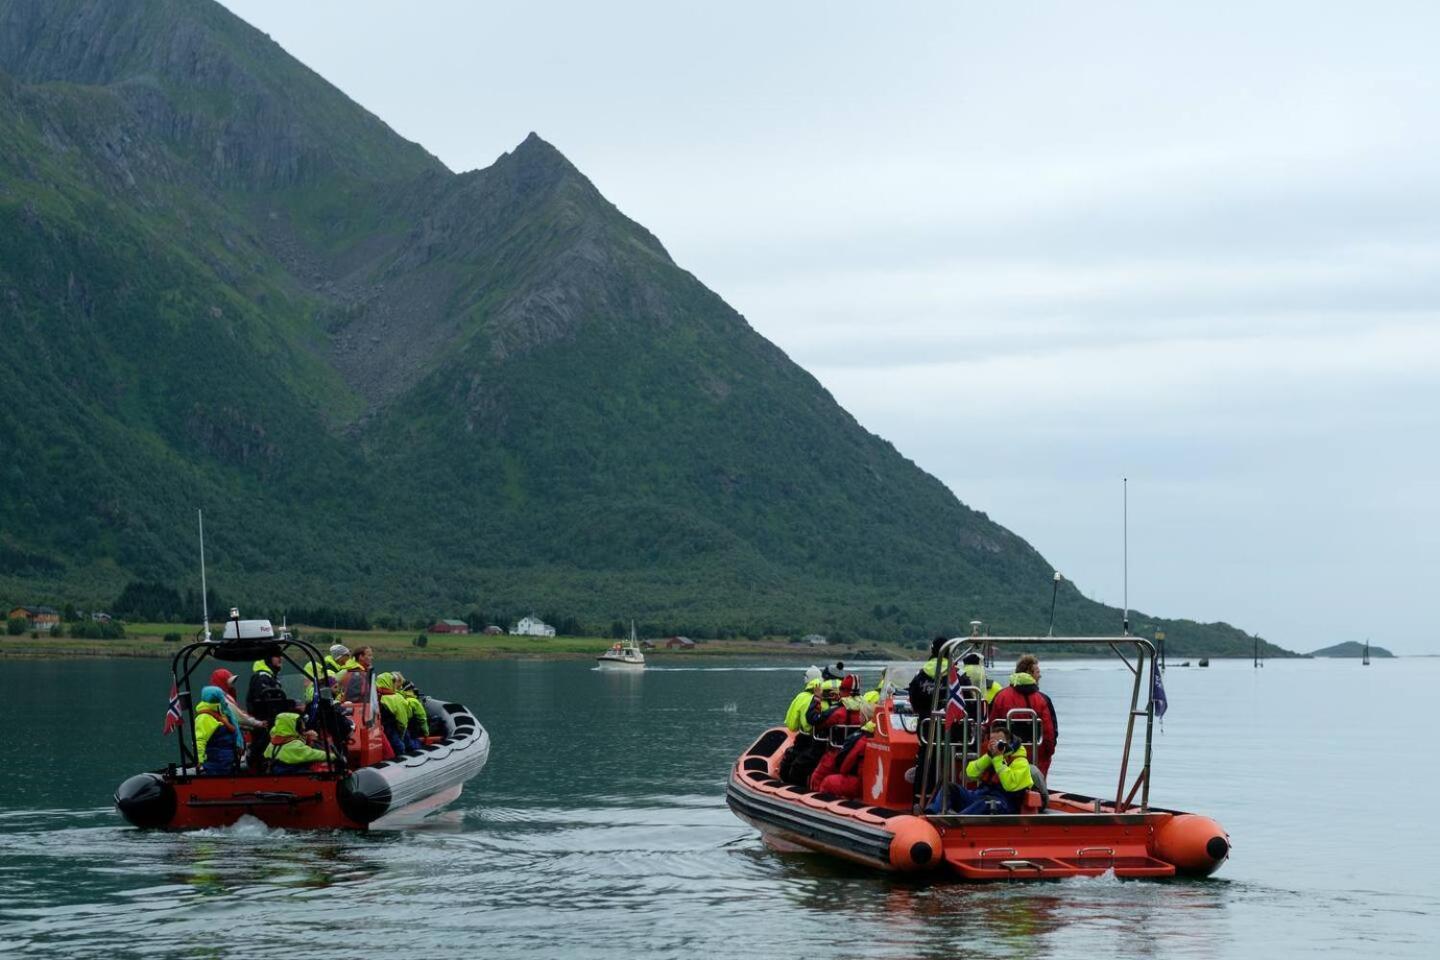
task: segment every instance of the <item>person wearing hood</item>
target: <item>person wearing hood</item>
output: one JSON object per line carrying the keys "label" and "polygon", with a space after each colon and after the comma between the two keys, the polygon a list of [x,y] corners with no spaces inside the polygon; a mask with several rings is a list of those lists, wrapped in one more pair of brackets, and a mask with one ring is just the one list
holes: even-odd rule
{"label": "person wearing hood", "polygon": [[410,712],[408,727],[409,736],[420,745],[430,734],[429,717],[421,694],[412,682],[396,671],[392,676],[397,691],[405,700]]}
{"label": "person wearing hood", "polygon": [[[252,665],[252,673],[247,690],[245,709],[256,720],[273,724],[274,718],[281,712],[295,708],[295,704],[284,691],[279,679],[279,674],[284,663],[284,655],[276,648],[270,655],[255,661]],[[253,737],[250,746],[251,767],[257,767],[264,751],[265,737]]]}
{"label": "person wearing hood", "polygon": [[943,636],[937,636],[932,639],[929,658],[922,665],[908,685],[908,693],[911,706],[915,714],[922,717],[930,715],[935,706],[934,700],[939,678],[943,676],[949,671],[950,665],[947,659],[941,656],[941,649],[948,639]]}
{"label": "person wearing hood", "polygon": [[233,775],[239,772],[238,759],[244,749],[244,742],[237,717],[233,713],[220,686],[209,685],[202,688],[200,702],[196,708],[194,728],[198,762],[202,773],[213,775]]}
{"label": "person wearing hood", "polygon": [[988,723],[992,728],[1004,721],[1010,710],[1026,709],[1033,710],[1041,725],[1041,737],[1035,748],[1035,766],[1047,778],[1058,740],[1058,721],[1053,702],[1049,696],[1039,689],[1040,669],[1037,656],[1027,653],[1018,659],[1008,687],[994,695],[990,706]]}
{"label": "person wearing hood", "polygon": [[220,688],[230,709],[232,717],[238,720],[241,731],[268,729],[268,723],[258,719],[240,708],[235,692],[236,674],[224,668],[216,668],[209,677],[210,685]]}
{"label": "person wearing hood", "polygon": [[270,761],[270,774],[281,774],[307,772],[314,764],[326,762],[330,754],[311,745],[312,734],[302,733],[300,729],[300,717],[296,712],[287,711],[279,714],[274,718],[269,744],[264,751],[264,757]]}
{"label": "person wearing hood", "polygon": [[375,676],[375,686],[378,697],[383,728],[392,748],[397,755],[410,750],[419,749],[420,744],[409,735],[410,707],[408,702],[401,692],[394,674],[387,672]]}
{"label": "person wearing hood", "polygon": [[811,701],[822,682],[822,671],[817,667],[812,665],[804,672],[804,688],[793,698],[786,712],[784,724],[787,729],[808,734],[810,730],[805,718]]}

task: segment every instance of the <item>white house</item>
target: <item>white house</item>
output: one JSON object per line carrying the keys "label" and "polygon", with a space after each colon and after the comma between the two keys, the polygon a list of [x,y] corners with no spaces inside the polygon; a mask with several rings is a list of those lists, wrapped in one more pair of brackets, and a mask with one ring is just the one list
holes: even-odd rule
{"label": "white house", "polygon": [[555,637],[555,629],[532,614],[520,620],[511,631],[511,635],[524,636],[534,636]]}

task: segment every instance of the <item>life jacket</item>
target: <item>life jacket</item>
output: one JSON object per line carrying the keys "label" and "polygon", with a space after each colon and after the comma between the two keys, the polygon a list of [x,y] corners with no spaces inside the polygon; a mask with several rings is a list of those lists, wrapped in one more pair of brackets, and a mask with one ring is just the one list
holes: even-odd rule
{"label": "life jacket", "polygon": [[275,764],[274,772],[289,772],[327,759],[326,752],[308,745],[298,732],[299,715],[292,712],[282,712],[275,717],[269,746],[264,750],[264,756]]}
{"label": "life jacket", "polygon": [[225,715],[221,705],[209,702],[202,702],[197,705],[194,726],[197,750],[197,762],[202,766],[208,765],[222,767],[233,766],[238,739],[238,733]]}

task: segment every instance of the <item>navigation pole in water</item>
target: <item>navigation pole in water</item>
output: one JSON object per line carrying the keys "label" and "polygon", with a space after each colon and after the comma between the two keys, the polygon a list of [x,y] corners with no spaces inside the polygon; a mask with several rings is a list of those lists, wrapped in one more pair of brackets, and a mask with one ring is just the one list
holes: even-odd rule
{"label": "navigation pole in water", "polygon": [[1368,636],[1365,642],[1362,665],[1366,666],[1370,666],[1370,642]]}
{"label": "navigation pole in water", "polygon": [[1058,588],[1063,578],[1060,572],[1056,571],[1053,576],[1052,603],[1050,614],[1050,623],[1047,632],[1047,637],[1053,636],[1053,631],[1056,601],[1058,594]]}

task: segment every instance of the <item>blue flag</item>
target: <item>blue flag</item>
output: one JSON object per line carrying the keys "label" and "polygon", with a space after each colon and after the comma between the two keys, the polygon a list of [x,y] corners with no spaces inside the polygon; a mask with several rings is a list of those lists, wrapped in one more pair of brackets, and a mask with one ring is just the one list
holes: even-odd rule
{"label": "blue flag", "polygon": [[1153,682],[1151,694],[1155,715],[1163,718],[1168,708],[1168,701],[1163,684],[1161,672],[1156,669],[1153,673]]}

